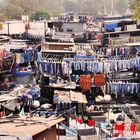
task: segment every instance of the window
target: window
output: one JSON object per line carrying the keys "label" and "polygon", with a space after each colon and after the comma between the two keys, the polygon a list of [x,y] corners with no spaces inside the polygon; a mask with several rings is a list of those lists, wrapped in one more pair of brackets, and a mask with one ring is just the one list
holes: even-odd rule
{"label": "window", "polygon": [[73,29],[67,29],[67,32],[73,32]]}

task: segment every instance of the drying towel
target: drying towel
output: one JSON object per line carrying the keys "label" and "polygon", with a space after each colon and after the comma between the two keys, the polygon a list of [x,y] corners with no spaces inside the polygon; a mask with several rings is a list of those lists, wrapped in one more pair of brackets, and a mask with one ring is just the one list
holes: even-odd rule
{"label": "drying towel", "polygon": [[16,62],[17,64],[21,63],[21,54],[20,53],[16,53]]}
{"label": "drying towel", "polygon": [[79,124],[83,124],[83,119],[81,118],[76,118],[76,122],[81,123]]}
{"label": "drying towel", "polygon": [[133,123],[131,123],[130,126],[131,133],[132,135],[136,134],[136,125]]}
{"label": "drying towel", "polygon": [[95,74],[94,77],[94,82],[96,86],[104,86],[105,84],[105,78],[104,74]]}
{"label": "drying towel", "polygon": [[91,90],[92,82],[91,83],[92,79],[91,81],[91,75],[80,75],[80,86],[82,90],[82,92],[84,92],[90,90]]}
{"label": "drying towel", "polygon": [[124,135],[125,125],[124,123],[120,124],[117,124],[116,122],[115,127],[115,134],[117,130],[118,132],[118,133],[122,135],[123,136]]}

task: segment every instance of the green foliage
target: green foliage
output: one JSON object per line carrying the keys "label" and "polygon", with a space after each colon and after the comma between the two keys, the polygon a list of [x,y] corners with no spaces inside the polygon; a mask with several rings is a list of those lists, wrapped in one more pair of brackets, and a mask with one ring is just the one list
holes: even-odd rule
{"label": "green foliage", "polygon": [[49,13],[49,15],[55,17],[55,16],[59,16],[60,13],[57,11],[53,11]]}
{"label": "green foliage", "polygon": [[0,12],[0,21],[3,21],[7,19],[7,18],[3,12]]}
{"label": "green foliage", "polygon": [[[7,19],[21,19],[21,15],[28,15],[32,18],[30,19],[38,19],[37,15],[35,15],[38,11],[47,12],[52,16],[56,16],[65,11],[73,11],[77,13],[88,13],[92,14],[96,16],[97,15],[99,11],[103,13],[104,11],[104,0],[4,0],[5,4],[4,8],[1,4],[1,7],[3,7],[2,12],[3,12],[2,16],[0,13],[0,20]],[[131,1],[136,1],[137,4],[140,0],[120,0],[114,0],[114,4],[115,8],[114,9],[122,14],[123,13],[126,11],[128,1],[129,1],[130,5],[133,5],[133,2]],[[111,6],[112,0],[105,0],[106,8],[107,12],[110,13],[111,13]],[[135,5],[135,9],[136,16],[134,17],[138,17],[139,13],[137,11],[136,13],[137,9],[139,11],[138,5]],[[48,17],[46,14],[47,13],[37,13],[42,15],[45,14],[45,17],[49,18]],[[8,4],[6,3],[9,2]]]}
{"label": "green foliage", "polygon": [[31,16],[31,20],[43,20],[41,19],[45,20],[44,19],[48,20],[50,18],[50,14],[49,16],[48,12],[44,11],[37,11],[36,13]]}
{"label": "green foliage", "polygon": [[8,5],[9,6],[5,8],[3,12],[4,12],[4,13],[8,19],[21,19],[22,14],[24,13],[24,10],[19,6],[16,7],[14,4],[15,3],[12,3]]}
{"label": "green foliage", "polygon": [[[60,0],[9,0],[9,2],[2,10],[7,20],[8,19],[21,19],[21,16],[24,15],[28,15],[32,17],[32,16],[36,16],[35,18],[39,19],[36,17],[39,16],[34,14],[39,14],[43,15],[44,14],[48,19],[48,16],[46,12],[47,11],[48,13],[52,13],[54,14],[62,12],[62,3],[60,3]],[[37,12],[40,11],[41,13]]]}

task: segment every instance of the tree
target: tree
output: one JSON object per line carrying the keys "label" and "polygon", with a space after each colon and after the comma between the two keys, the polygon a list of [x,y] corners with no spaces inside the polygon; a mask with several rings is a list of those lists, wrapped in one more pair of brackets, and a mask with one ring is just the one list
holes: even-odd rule
{"label": "tree", "polygon": [[31,16],[32,21],[33,20],[37,20],[46,19],[48,20],[50,17],[50,15],[45,11],[37,11],[36,13]]}
{"label": "tree", "polygon": [[7,19],[7,18],[3,12],[0,12],[0,21],[3,21]]}
{"label": "tree", "polygon": [[4,15],[5,15],[7,19],[21,19],[21,15],[25,12],[24,11],[20,5],[20,2],[17,0],[11,0],[7,5],[2,11]]}
{"label": "tree", "polygon": [[[111,6],[112,0],[3,0],[3,3],[0,3],[0,9],[1,7],[4,15],[4,17],[6,17],[9,19],[21,19],[21,15],[27,15],[31,16],[35,15],[38,11],[42,11],[50,13],[52,15],[57,15],[60,13],[67,11],[73,11],[77,13],[89,13],[95,16],[98,15],[99,10],[102,14],[104,11],[104,3],[105,1],[106,9],[107,13],[111,13]],[[127,8],[127,1],[129,1],[130,5],[132,5],[132,0],[118,0],[114,0],[114,9],[120,12],[120,13],[124,12]],[[136,1],[140,1],[138,0],[136,0]],[[133,0],[134,2],[135,0]],[[0,17],[1,19],[1,15]]]}
{"label": "tree", "polygon": [[134,3],[135,5],[136,0],[128,0],[128,2],[132,10],[134,7]]}
{"label": "tree", "polygon": [[6,16],[8,19],[21,19],[21,17],[24,12],[24,10],[19,6],[17,5],[19,4],[10,3],[4,10],[3,12]]}
{"label": "tree", "polygon": [[53,17],[58,16],[59,16],[60,13],[59,12],[54,10],[55,11],[50,12],[49,15]]}
{"label": "tree", "polygon": [[50,0],[4,0],[4,2],[7,1],[6,5],[5,3],[2,10],[4,14],[7,19],[21,19],[21,15],[27,15],[31,16],[35,14],[36,14],[36,12],[40,11],[57,13],[62,12],[62,3],[60,3],[60,0],[52,0],[54,1]]}

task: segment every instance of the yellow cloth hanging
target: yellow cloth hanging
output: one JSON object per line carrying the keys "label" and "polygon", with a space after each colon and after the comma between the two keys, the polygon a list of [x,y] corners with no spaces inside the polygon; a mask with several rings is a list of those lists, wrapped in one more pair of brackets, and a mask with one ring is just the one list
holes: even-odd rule
{"label": "yellow cloth hanging", "polygon": [[21,54],[20,53],[16,53],[16,62],[19,64],[21,61]]}

